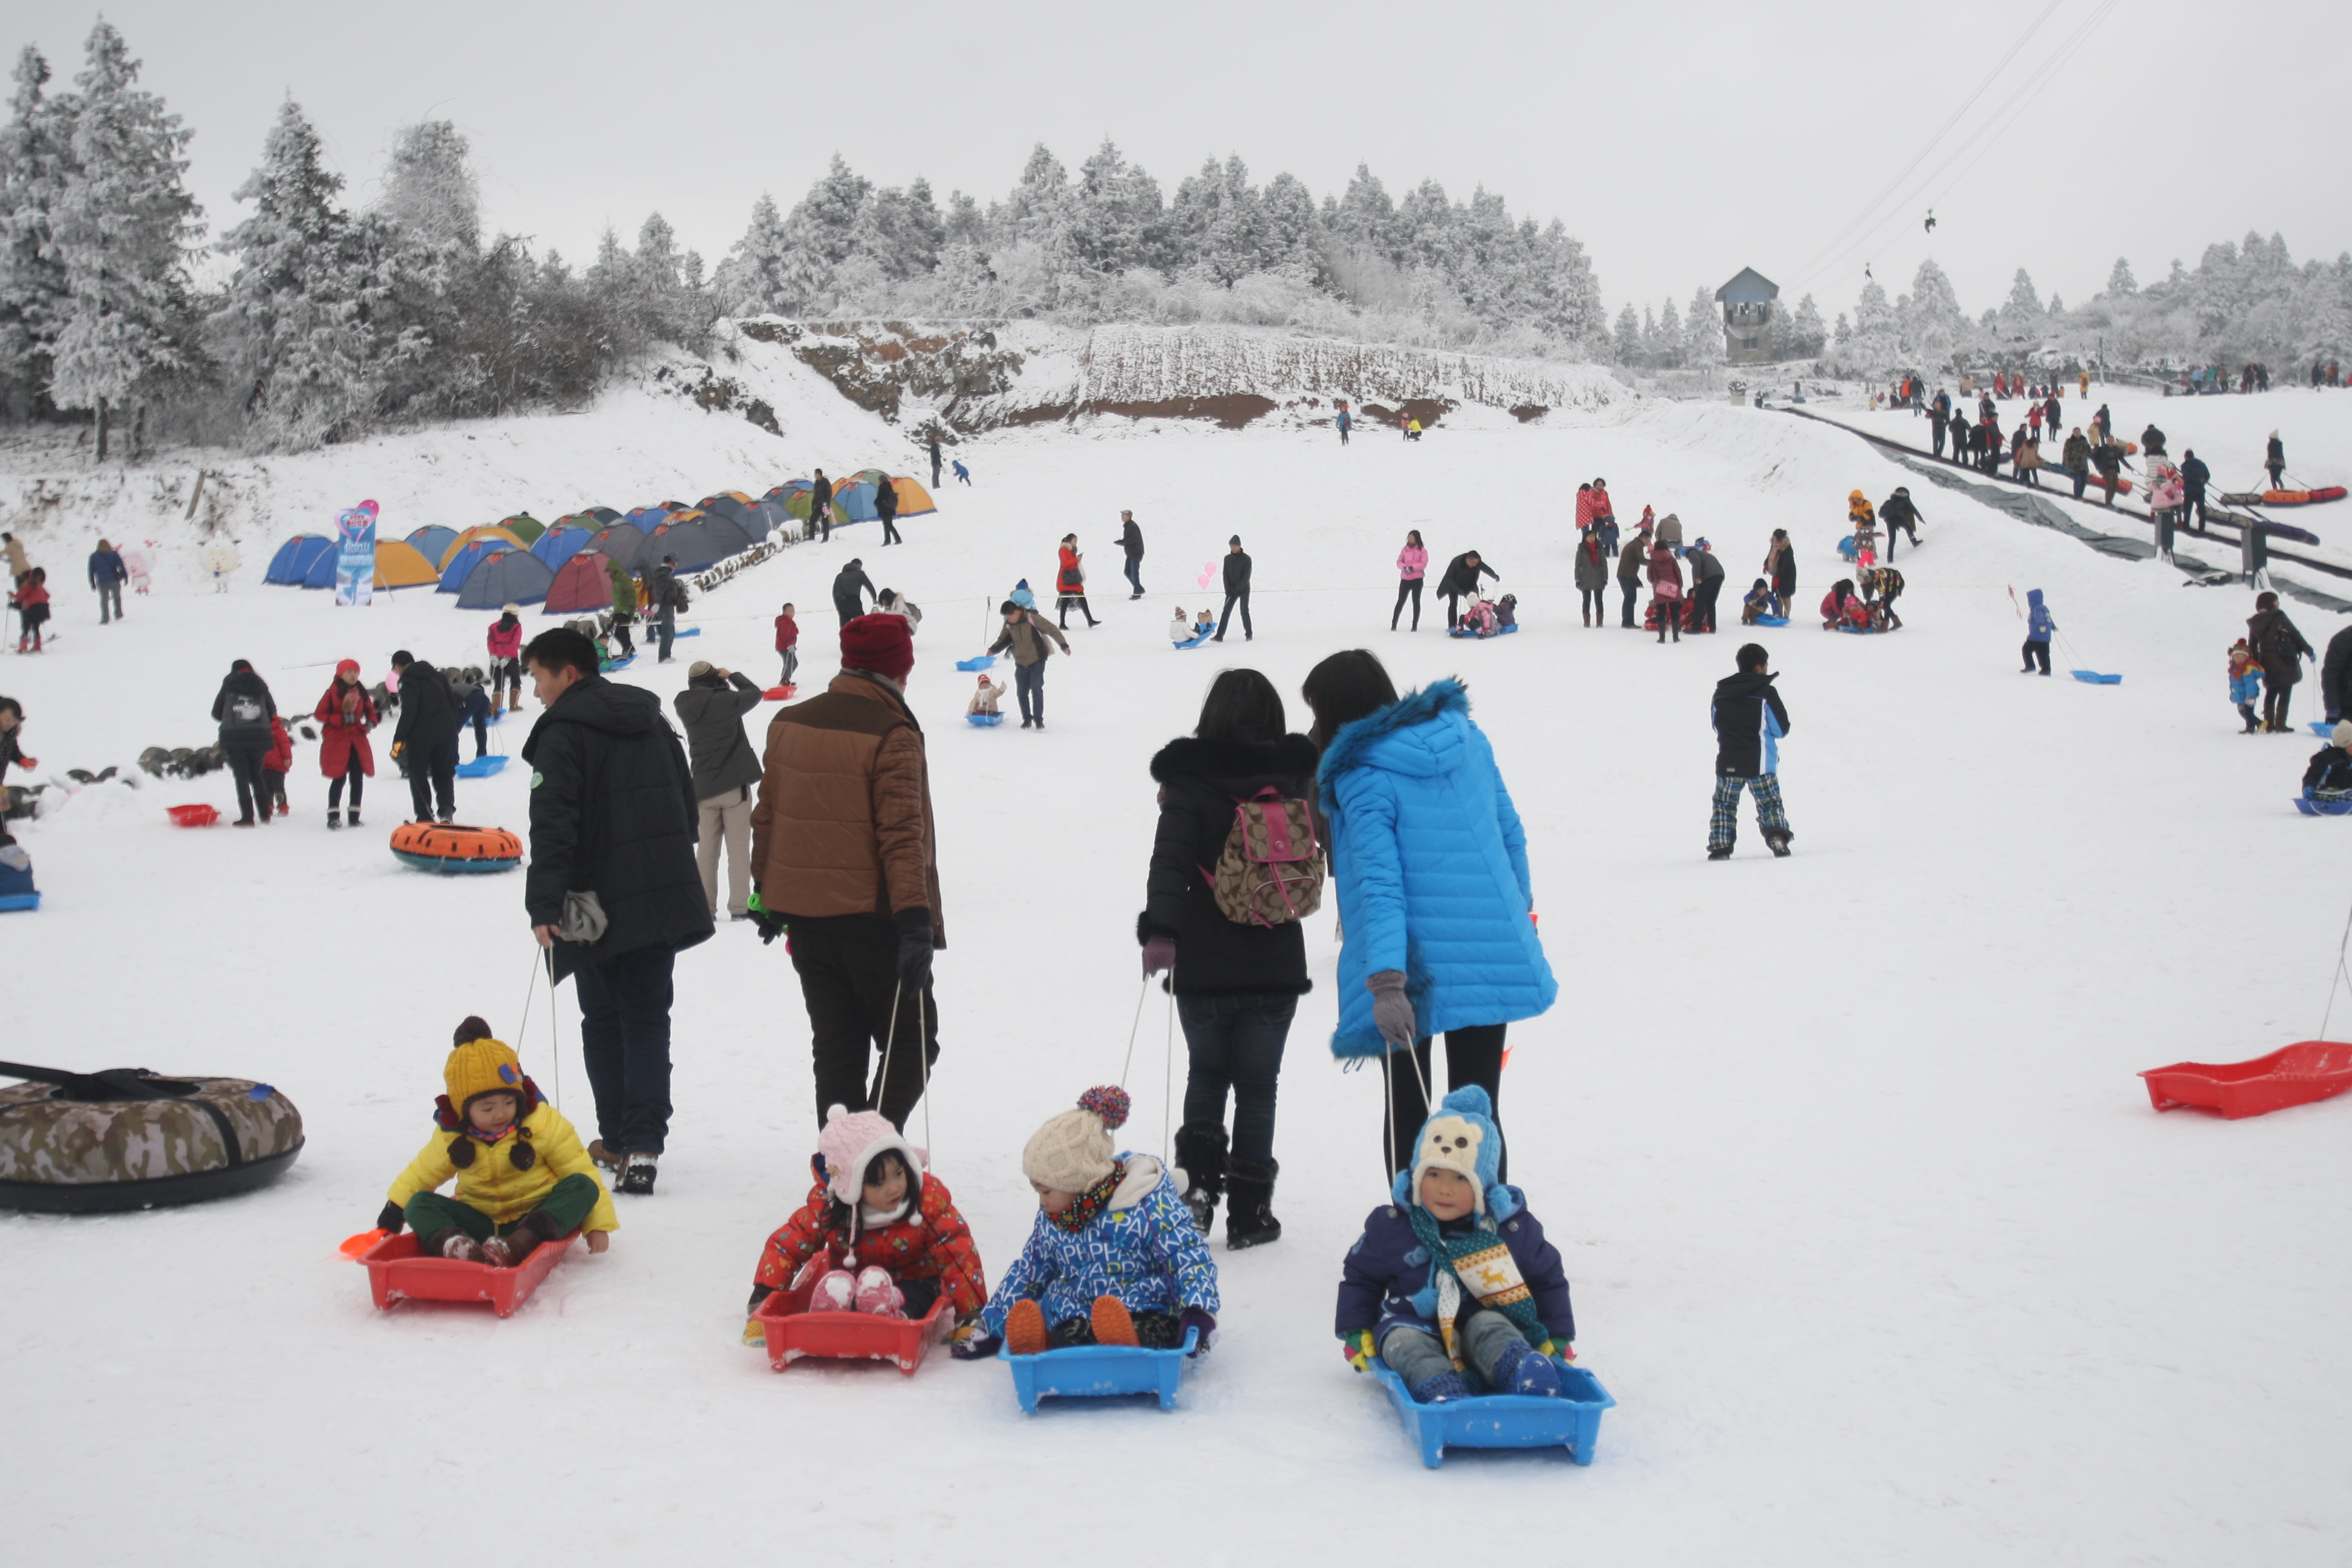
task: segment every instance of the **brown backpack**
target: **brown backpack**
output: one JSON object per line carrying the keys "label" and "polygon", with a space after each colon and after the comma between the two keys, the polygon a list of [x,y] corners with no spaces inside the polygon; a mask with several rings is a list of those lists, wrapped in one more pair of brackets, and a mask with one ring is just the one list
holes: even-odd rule
{"label": "brown backpack", "polygon": [[1283,797],[1278,790],[1267,785],[1247,800],[1236,801],[1234,821],[1213,872],[1202,869],[1219,910],[1231,921],[1270,927],[1301,920],[1319,908],[1324,872],[1309,805],[1306,800]]}

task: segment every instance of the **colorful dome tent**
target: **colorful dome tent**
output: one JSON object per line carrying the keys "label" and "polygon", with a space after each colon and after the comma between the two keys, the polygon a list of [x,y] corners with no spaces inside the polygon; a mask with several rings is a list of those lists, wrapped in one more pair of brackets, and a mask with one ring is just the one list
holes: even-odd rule
{"label": "colorful dome tent", "polygon": [[835,523],[876,521],[878,516],[873,506],[874,486],[860,480],[845,479],[836,484],[831,500]]}
{"label": "colorful dome tent", "polygon": [[374,588],[391,590],[437,584],[438,578],[432,563],[415,548],[401,541],[380,541],[375,549]]}
{"label": "colorful dome tent", "polygon": [[667,502],[634,509],[625,517],[625,521],[643,533],[649,533],[669,519],[670,515],[684,509]]}
{"label": "colorful dome tent", "polygon": [[529,604],[542,601],[553,581],[554,571],[525,549],[495,551],[477,562],[458,590],[458,609],[498,609],[506,603]]}
{"label": "colorful dome tent", "polygon": [[593,535],[586,548],[597,552],[632,572],[637,569],[639,557],[645,547],[646,533],[624,522],[611,526]]}
{"label": "colorful dome tent", "polygon": [[624,521],[624,515],[616,510],[603,506],[584,507],[559,521],[587,528],[593,531]]}
{"label": "colorful dome tent", "polygon": [[437,592],[455,595],[460,593],[466,581],[480,562],[488,556],[517,549],[510,542],[494,539],[484,539],[460,545],[440,572]]}
{"label": "colorful dome tent", "polygon": [[457,538],[457,531],[444,525],[426,525],[411,531],[405,542],[437,569],[439,563],[447,553],[450,545]]}
{"label": "colorful dome tent", "polygon": [[546,591],[544,609],[549,614],[574,614],[609,609],[612,599],[607,557],[593,550],[582,550],[572,554],[555,574]]}
{"label": "colorful dome tent", "polygon": [[782,507],[789,517],[803,522],[809,521],[812,510],[811,502],[814,482],[807,479],[795,479],[781,483],[767,492],[765,499],[769,503]]}
{"label": "colorful dome tent", "polygon": [[778,487],[759,499],[754,504],[755,514],[761,518],[772,531],[784,529],[793,519],[783,497],[782,487]]}
{"label": "colorful dome tent", "polygon": [[514,534],[522,547],[526,549],[536,542],[545,531],[547,526],[525,512],[504,518],[498,526]]}
{"label": "colorful dome tent", "polygon": [[588,546],[595,531],[573,524],[559,523],[551,527],[530,547],[530,552],[553,571],[559,571],[572,556]]}
{"label": "colorful dome tent", "polygon": [[902,519],[935,513],[938,510],[936,502],[927,489],[911,477],[892,477],[889,481],[897,494],[898,502],[896,517]]}
{"label": "colorful dome tent", "polygon": [[698,508],[709,514],[722,518],[742,531],[750,541],[756,542],[765,538],[771,528],[770,522],[761,512],[756,502],[738,492],[723,492],[703,500]]}
{"label": "colorful dome tent", "polygon": [[494,525],[486,525],[467,530],[457,535],[436,562],[437,568],[446,573],[461,550],[486,540],[498,541],[518,549],[527,548],[526,542],[509,531]]}
{"label": "colorful dome tent", "polygon": [[321,535],[301,534],[288,540],[275,553],[265,574],[265,584],[279,585],[303,585],[313,567],[322,558],[331,563],[335,553],[334,541]]}
{"label": "colorful dome tent", "polygon": [[752,542],[743,531],[723,517],[694,510],[679,514],[649,538],[644,558],[656,564],[665,554],[676,554],[680,573],[702,572],[720,561],[749,550]]}

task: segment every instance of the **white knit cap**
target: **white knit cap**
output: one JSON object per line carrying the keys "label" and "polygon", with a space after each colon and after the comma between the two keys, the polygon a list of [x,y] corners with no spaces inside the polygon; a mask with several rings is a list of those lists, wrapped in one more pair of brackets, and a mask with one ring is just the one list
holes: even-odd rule
{"label": "white knit cap", "polygon": [[1116,1086],[1100,1086],[1085,1092],[1075,1108],[1048,1119],[1025,1144],[1023,1156],[1024,1175],[1038,1185],[1061,1192],[1082,1193],[1111,1174],[1118,1156],[1110,1133],[1125,1122],[1130,1107],[1128,1095]]}

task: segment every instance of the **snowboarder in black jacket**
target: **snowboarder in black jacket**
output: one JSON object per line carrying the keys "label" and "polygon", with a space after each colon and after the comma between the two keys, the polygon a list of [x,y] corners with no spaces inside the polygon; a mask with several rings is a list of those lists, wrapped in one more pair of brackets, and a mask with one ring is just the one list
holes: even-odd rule
{"label": "snowboarder in black jacket", "polygon": [[1249,606],[1252,568],[1251,559],[1244,551],[1237,533],[1229,540],[1229,552],[1223,564],[1223,580],[1225,595],[1223,609],[1218,619],[1218,630],[1210,640],[1221,643],[1231,624],[1234,608],[1238,605],[1244,625],[1245,641],[1255,637]]}
{"label": "snowboarder in black jacket", "polygon": [[460,729],[457,701],[446,677],[429,663],[415,659],[405,649],[394,652],[391,663],[400,679],[399,716],[394,737],[394,756],[404,765],[410,785],[415,822],[435,821],[436,795],[439,822],[453,822],[455,816],[454,784]]}
{"label": "snowboarder in black jacket", "polygon": [[836,612],[845,626],[865,613],[864,596],[878,596],[873,584],[863,570],[861,558],[851,558],[832,584],[832,597]]}
{"label": "snowboarder in black jacket", "polygon": [[1788,856],[1792,836],[1777,781],[1777,740],[1790,731],[1787,711],[1769,670],[1769,654],[1760,644],[1742,645],[1736,657],[1736,673],[1718,681],[1712,705],[1712,721],[1719,742],[1707,852],[1710,861],[1729,858],[1735,843],[1737,812],[1742,790],[1753,790],[1760,831],[1775,857]]}

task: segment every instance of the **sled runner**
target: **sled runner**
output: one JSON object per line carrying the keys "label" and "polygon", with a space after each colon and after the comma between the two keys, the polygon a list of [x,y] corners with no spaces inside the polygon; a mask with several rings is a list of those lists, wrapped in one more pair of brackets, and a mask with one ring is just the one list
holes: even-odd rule
{"label": "sled runner", "polygon": [[991,668],[996,662],[996,656],[984,654],[974,658],[956,661],[955,667],[957,670],[964,672],[974,672]]}
{"label": "sled runner", "polygon": [[2291,798],[2293,804],[2301,814],[2308,816],[2352,815],[2352,800],[2316,800],[2301,795]]}
{"label": "sled runner", "polygon": [[911,1376],[934,1346],[942,1341],[952,1325],[951,1300],[943,1290],[929,1313],[919,1321],[852,1311],[807,1310],[817,1273],[803,1268],[803,1283],[769,1295],[755,1315],[762,1326],[770,1365],[780,1373],[798,1358],[892,1361],[902,1373]]}
{"label": "sled runner", "polygon": [[411,1231],[389,1237],[367,1250],[360,1259],[368,1270],[370,1287],[376,1308],[389,1311],[400,1300],[489,1303],[498,1318],[509,1317],[536,1291],[579,1236],[577,1231],[539,1246],[517,1267],[499,1268],[486,1263],[419,1256],[419,1238]]}
{"label": "sled runner", "polygon": [[600,666],[600,672],[608,673],[625,668],[634,663],[636,656],[632,654],[620,659],[604,661]]}
{"label": "sled runner", "polygon": [[1011,1368],[1016,1397],[1024,1411],[1034,1415],[1041,1399],[1047,1396],[1088,1398],[1137,1394],[1156,1394],[1161,1410],[1174,1409],[1182,1368],[1197,1346],[1198,1329],[1188,1329],[1181,1347],[1161,1352],[1133,1346],[1088,1345],[1053,1350],[1031,1356],[1015,1356],[1005,1347],[997,1353]]}
{"label": "sled runner", "polygon": [[1408,1435],[1417,1443],[1425,1468],[1440,1468],[1446,1447],[1486,1448],[1568,1447],[1576,1465],[1592,1463],[1601,1414],[1617,1403],[1591,1373],[1573,1364],[1556,1361],[1563,1391],[1559,1398],[1508,1394],[1490,1394],[1433,1404],[1415,1402],[1400,1375],[1383,1363],[1370,1368],[1395,1407]]}
{"label": "sled runner", "polygon": [[2179,1063],[2141,1072],[2153,1107],[2159,1111],[2189,1106],[2217,1110],[2226,1119],[2241,1119],[2330,1098],[2352,1088],[2352,1044],[2305,1040],[2249,1061],[2229,1064]]}

